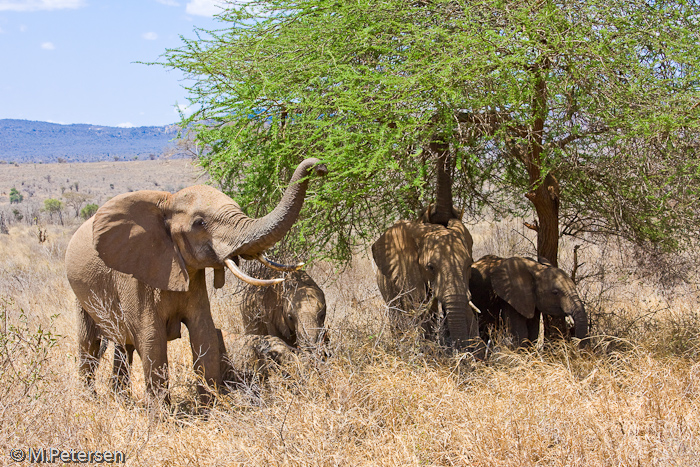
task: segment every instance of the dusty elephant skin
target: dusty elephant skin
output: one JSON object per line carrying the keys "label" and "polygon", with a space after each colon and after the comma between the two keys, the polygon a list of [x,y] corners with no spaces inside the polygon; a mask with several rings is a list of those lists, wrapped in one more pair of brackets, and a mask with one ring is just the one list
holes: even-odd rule
{"label": "dusty elephant skin", "polygon": [[326,302],[324,292],[310,276],[304,271],[294,271],[287,275],[285,282],[268,287],[262,288],[253,287],[246,285],[242,293],[240,308],[245,334],[268,335],[282,339],[288,345],[301,348],[322,343],[325,333]]}
{"label": "dusty elephant skin", "polygon": [[[308,183],[307,176],[313,172],[322,176],[327,170],[317,159],[307,159],[298,166],[281,201],[271,213],[259,219],[248,218],[231,198],[211,187],[197,186],[186,188],[174,194],[156,191],[141,191],[119,195],[106,203],[76,231],[66,250],[66,267],[68,279],[80,305],[78,329],[80,371],[89,386],[93,385],[102,338],[116,342],[114,373],[115,390],[123,391],[129,383],[129,364],[135,349],[143,362],[148,394],[167,394],[167,341],[180,337],[181,323],[188,328],[196,371],[204,377],[210,387],[221,385],[220,354],[205,281],[205,268],[214,268],[214,287],[224,286],[224,267],[228,266],[237,276],[249,280],[236,269],[239,258],[254,259],[282,238],[294,223],[302,206]],[[198,389],[202,403],[209,403],[209,389],[203,385]]]}
{"label": "dusty elephant skin", "polygon": [[250,335],[228,334],[219,332],[219,346],[222,357],[221,364],[222,381],[224,386],[236,389],[242,386],[264,383],[270,375],[270,371],[292,362],[298,361],[298,350],[288,345],[282,340],[276,337],[267,335]]}
{"label": "dusty elephant skin", "polygon": [[[372,254],[377,267],[377,281],[380,292],[390,308],[392,325],[400,321],[402,314],[416,313],[425,328],[433,325],[438,311],[438,302],[443,308],[452,345],[457,349],[468,348],[478,355],[481,351],[477,319],[470,306],[469,277],[472,260],[472,237],[462,222],[456,218],[451,218],[443,225],[421,220],[416,221],[400,220],[388,229],[372,246]],[[426,328],[427,335],[432,331]]]}
{"label": "dusty elephant skin", "polygon": [[488,254],[472,265],[470,288],[475,305],[481,310],[480,325],[482,336],[487,340],[488,328],[504,324],[507,331],[514,337],[516,346],[524,346],[538,339],[541,313],[554,316],[571,316],[574,321],[575,338],[584,339],[588,334],[588,320],[584,306],[576,290],[575,284],[565,272],[553,266],[543,258],[538,261],[520,257],[502,258]]}

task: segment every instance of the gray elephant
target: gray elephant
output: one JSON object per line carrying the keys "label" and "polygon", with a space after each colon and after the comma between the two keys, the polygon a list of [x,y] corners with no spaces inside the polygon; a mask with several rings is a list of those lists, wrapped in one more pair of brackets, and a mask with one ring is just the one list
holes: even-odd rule
{"label": "gray elephant", "polygon": [[452,346],[458,349],[467,348],[478,353],[481,347],[477,318],[470,305],[469,278],[472,261],[472,238],[467,228],[455,215],[444,224],[431,223],[428,209],[421,220],[414,221],[402,220],[395,223],[372,245],[372,254],[377,267],[377,281],[380,292],[390,308],[392,325],[398,331],[396,323],[401,323],[401,315],[414,314],[428,335],[435,333],[435,324],[439,304],[443,308]]}
{"label": "gray elephant", "polygon": [[534,342],[539,336],[540,314],[563,317],[570,316],[574,322],[575,338],[584,339],[588,334],[588,320],[585,308],[577,292],[574,282],[563,270],[553,266],[546,259],[541,258],[537,261],[528,258],[518,257],[502,258],[488,254],[477,261],[473,265],[469,284],[474,304],[481,310],[480,325],[482,336],[486,341],[489,327],[504,325],[506,330],[514,337],[515,345],[519,347]]}
{"label": "gray elephant", "polygon": [[241,293],[242,298],[240,308],[245,334],[268,335],[282,339],[286,344],[296,347],[307,347],[321,343],[325,335],[326,302],[324,292],[305,271],[297,270],[288,274],[285,282],[264,288],[251,287],[246,285]]}
{"label": "gray elephant", "polygon": [[274,336],[229,334],[219,331],[219,346],[222,357],[221,366],[222,381],[225,386],[236,389],[242,386],[263,383],[267,380],[272,370],[293,362],[299,362],[298,350],[288,345],[282,340]]}
{"label": "gray elephant", "polygon": [[[214,287],[221,288],[225,280],[224,267],[228,267],[237,278],[256,285],[278,284],[282,279],[262,281],[244,274],[238,267],[239,258],[264,260],[262,254],[282,238],[293,225],[301,209],[311,173],[322,175],[328,171],[317,159],[306,159],[297,168],[280,202],[270,214],[258,219],[249,218],[231,198],[209,186],[195,186],[173,193],[155,191],[138,191],[117,196],[106,203],[76,231],[66,250],[66,269],[69,282],[79,302],[79,371],[92,387],[102,338],[116,342],[114,373],[115,390],[122,392],[129,381],[129,367],[135,349],[143,362],[146,386],[149,394],[162,393],[167,399],[167,341],[180,337],[181,323],[188,327],[195,369],[212,388],[221,385],[220,354],[205,279],[205,268],[214,268]],[[201,402],[208,403],[210,396],[209,388],[202,384],[198,389]]]}

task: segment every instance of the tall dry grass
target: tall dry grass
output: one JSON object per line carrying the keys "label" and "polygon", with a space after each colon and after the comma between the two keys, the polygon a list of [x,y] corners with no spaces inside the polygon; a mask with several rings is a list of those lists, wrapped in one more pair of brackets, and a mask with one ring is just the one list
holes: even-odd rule
{"label": "tall dry grass", "polygon": [[[666,291],[631,274],[621,258],[602,246],[581,248],[581,289],[593,318],[596,345],[582,352],[570,344],[556,343],[528,351],[499,350],[488,363],[477,363],[444,354],[409,338],[401,341],[388,334],[384,307],[374,283],[373,264],[360,254],[349,268],[339,272],[326,265],[316,265],[310,272],[326,291],[332,353],[326,360],[310,358],[306,365],[289,369],[289,376],[274,375],[260,394],[240,391],[221,398],[206,416],[198,415],[188,335],[169,344],[171,408],[148,408],[144,402],[142,369],[135,357],[133,397],[124,403],[109,395],[109,354],[103,359],[97,379],[97,397],[86,391],[77,377],[74,298],[66,280],[62,260],[71,230],[50,226],[47,241],[40,244],[31,226],[12,226],[9,235],[0,235],[0,304],[4,339],[0,355],[0,465],[10,464],[9,449],[48,447],[90,450],[121,450],[128,455],[127,465],[326,465],[621,466],[700,466],[700,386],[698,292],[689,284]],[[527,234],[517,224],[473,225],[477,256],[489,252],[505,255],[528,252]],[[231,308],[235,279],[228,277],[227,287],[210,293],[216,325],[233,332],[240,330],[240,319]],[[570,269],[571,243],[563,246],[562,266]]]}

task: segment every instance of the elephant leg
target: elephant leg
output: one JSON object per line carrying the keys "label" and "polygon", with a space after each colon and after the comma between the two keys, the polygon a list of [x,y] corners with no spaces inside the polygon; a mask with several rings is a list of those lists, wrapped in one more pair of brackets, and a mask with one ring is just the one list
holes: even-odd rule
{"label": "elephant leg", "polygon": [[220,357],[220,371],[222,382],[220,389],[223,395],[224,394],[228,393],[229,387],[225,384],[234,379],[234,370],[230,363],[228,356],[224,338],[222,331],[220,329],[216,329]]}
{"label": "elephant leg", "polygon": [[545,313],[544,319],[544,323],[545,337],[553,339],[559,339],[566,338],[569,334],[568,327],[564,316],[560,316],[546,315]]}
{"label": "elephant leg", "polygon": [[445,321],[444,312],[439,305],[438,300],[431,300],[429,303],[429,307],[423,306],[424,311],[421,313],[420,322],[423,332],[423,337],[428,340],[444,345],[446,341],[448,331],[444,321]]}
{"label": "elephant leg", "polygon": [[195,372],[204,379],[205,384],[198,384],[198,391],[200,400],[203,405],[208,405],[211,401],[211,389],[220,387],[222,382],[221,373],[221,360],[219,338],[219,334],[210,316],[205,316],[195,320],[185,322],[189,332]]}
{"label": "elephant leg", "polygon": [[164,328],[160,333],[152,327],[144,327],[140,331],[136,348],[142,360],[144,372],[144,377],[148,394],[157,398],[162,398],[169,405],[168,386],[167,349],[167,341]]}
{"label": "elephant leg", "polygon": [[535,315],[532,319],[527,319],[527,332],[528,338],[531,343],[535,343],[539,338],[540,324],[540,314],[539,310],[536,310]]}
{"label": "elephant leg", "polygon": [[503,311],[503,317],[507,328],[514,338],[515,347],[521,347],[526,345],[529,343],[528,336],[528,326],[527,319],[510,306],[506,306]]}
{"label": "elephant leg", "polygon": [[118,395],[125,395],[128,393],[130,385],[130,373],[133,360],[134,345],[123,345],[115,343],[113,368],[112,385],[114,393]]}
{"label": "elephant leg", "polygon": [[81,306],[80,306],[78,320],[78,337],[79,371],[87,386],[94,392],[94,385],[95,373],[97,369],[102,350],[102,342],[99,329],[93,319]]}

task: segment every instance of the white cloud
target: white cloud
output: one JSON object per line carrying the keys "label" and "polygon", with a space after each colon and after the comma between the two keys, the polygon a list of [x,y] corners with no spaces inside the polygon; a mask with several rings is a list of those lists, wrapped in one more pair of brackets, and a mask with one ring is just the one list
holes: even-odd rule
{"label": "white cloud", "polygon": [[177,1],[173,0],[155,0],[159,3],[168,6],[179,6],[179,4]]}
{"label": "white cloud", "polygon": [[153,32],[149,32],[142,34],[142,38],[148,40],[157,40],[158,37],[157,33]]}
{"label": "white cloud", "polygon": [[124,122],[126,123],[121,123],[116,125],[117,127],[122,128],[133,128],[135,125],[129,122]]}
{"label": "white cloud", "polygon": [[187,3],[186,8],[186,13],[188,14],[202,16],[212,16],[222,11],[221,7],[225,6],[226,2],[225,0],[192,0]]}
{"label": "white cloud", "polygon": [[41,48],[45,50],[55,50],[55,47],[53,43],[51,42],[44,42],[41,44]]}
{"label": "white cloud", "polygon": [[0,0],[0,11],[7,11],[28,12],[45,10],[74,9],[80,8],[86,5],[85,0]]}

